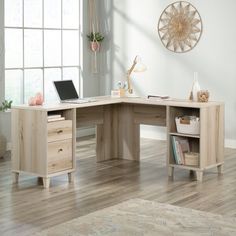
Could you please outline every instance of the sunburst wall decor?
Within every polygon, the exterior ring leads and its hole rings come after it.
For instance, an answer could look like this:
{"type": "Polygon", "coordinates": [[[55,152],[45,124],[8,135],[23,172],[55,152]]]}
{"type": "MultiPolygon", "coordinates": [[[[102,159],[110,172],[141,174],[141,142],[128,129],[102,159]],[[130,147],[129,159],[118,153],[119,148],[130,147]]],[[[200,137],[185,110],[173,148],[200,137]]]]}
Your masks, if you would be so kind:
{"type": "Polygon", "coordinates": [[[179,53],[187,52],[191,50],[196,46],[199,41],[201,37],[202,31],[202,22],[200,14],[194,6],[188,2],[184,1],[179,1],[168,5],[162,13],[159,20],[158,25],[158,30],[159,36],[163,44],[168,50],[179,53]]]}

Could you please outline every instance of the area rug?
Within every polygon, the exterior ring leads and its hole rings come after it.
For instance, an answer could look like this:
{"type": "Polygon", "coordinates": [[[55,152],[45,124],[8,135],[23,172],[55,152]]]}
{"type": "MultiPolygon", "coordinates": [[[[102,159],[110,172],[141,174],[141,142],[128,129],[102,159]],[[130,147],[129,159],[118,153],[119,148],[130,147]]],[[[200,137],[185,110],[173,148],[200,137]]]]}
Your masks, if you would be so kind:
{"type": "Polygon", "coordinates": [[[161,204],[156,202],[139,199],[131,199],[131,200],[97,211],[62,224],[58,225],[36,234],[38,236],[83,236],[88,235],[95,236],[105,236],[109,235],[116,236],[163,236],[190,236],[194,235],[199,236],[214,236],[212,235],[221,236],[236,236],[236,218],[232,218],[200,211],[179,207],[167,204],[161,204]]]}

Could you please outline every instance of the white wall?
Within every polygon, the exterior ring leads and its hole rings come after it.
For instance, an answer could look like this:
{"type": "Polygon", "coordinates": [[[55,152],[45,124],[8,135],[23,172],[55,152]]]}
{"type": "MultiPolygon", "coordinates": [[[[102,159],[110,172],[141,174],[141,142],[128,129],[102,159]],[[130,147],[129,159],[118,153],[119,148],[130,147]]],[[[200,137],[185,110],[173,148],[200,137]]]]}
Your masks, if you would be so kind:
{"type": "MultiPolygon", "coordinates": [[[[131,0],[103,0],[111,7],[109,16],[112,23],[111,49],[110,53],[113,64],[109,75],[105,80],[112,80],[113,84],[108,90],[109,92],[118,80],[122,80],[135,55],[140,55],[148,68],[147,72],[132,74],[134,87],[136,91],[139,95],[156,94],[168,94],[172,97],[181,98],[188,98],[193,79],[193,72],[197,71],[199,75],[199,81],[201,88],[210,90],[210,100],[217,100],[225,102],[226,128],[226,133],[227,145],[236,147],[236,124],[235,120],[236,114],[236,49],[236,26],[235,28],[236,16],[235,12],[236,6],[236,0],[230,0],[225,1],[219,0],[193,0],[189,1],[198,9],[201,15],[203,23],[203,35],[198,45],[191,52],[180,54],[176,54],[165,49],[159,39],[157,31],[157,25],[159,17],[165,7],[174,1],[167,1],[147,0],[143,1],[131,0]]],[[[151,127],[143,129],[143,134],[152,137],[162,137],[164,136],[156,133],[160,129],[151,127]]],[[[102,95],[105,90],[101,90],[102,95]]]]}

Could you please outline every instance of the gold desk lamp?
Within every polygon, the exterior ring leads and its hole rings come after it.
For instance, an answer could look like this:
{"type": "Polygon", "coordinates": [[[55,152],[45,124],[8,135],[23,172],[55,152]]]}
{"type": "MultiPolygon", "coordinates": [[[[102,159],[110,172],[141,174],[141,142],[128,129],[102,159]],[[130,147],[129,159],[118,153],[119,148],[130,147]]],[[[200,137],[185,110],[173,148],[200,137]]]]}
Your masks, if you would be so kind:
{"type": "Polygon", "coordinates": [[[131,80],[131,76],[132,72],[143,72],[147,70],[147,69],[146,65],[143,64],[141,58],[139,56],[135,56],[135,58],[132,65],[128,71],[127,72],[127,86],[128,86],[127,90],[129,94],[133,94],[133,90],[131,80]]]}

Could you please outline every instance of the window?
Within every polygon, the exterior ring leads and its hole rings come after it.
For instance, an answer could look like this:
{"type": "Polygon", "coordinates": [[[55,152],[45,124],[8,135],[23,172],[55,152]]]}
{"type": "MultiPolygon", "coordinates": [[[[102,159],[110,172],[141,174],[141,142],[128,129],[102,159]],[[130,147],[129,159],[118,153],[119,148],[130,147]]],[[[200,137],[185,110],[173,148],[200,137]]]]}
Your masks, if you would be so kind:
{"type": "Polygon", "coordinates": [[[51,102],[57,100],[57,96],[52,82],[56,80],[72,79],[78,92],[80,91],[80,61],[79,57],[80,45],[80,0],[5,0],[4,2],[5,58],[5,99],[13,100],[13,104],[27,103],[29,98],[33,96],[38,92],[43,92],[46,102],[51,102]]]}

